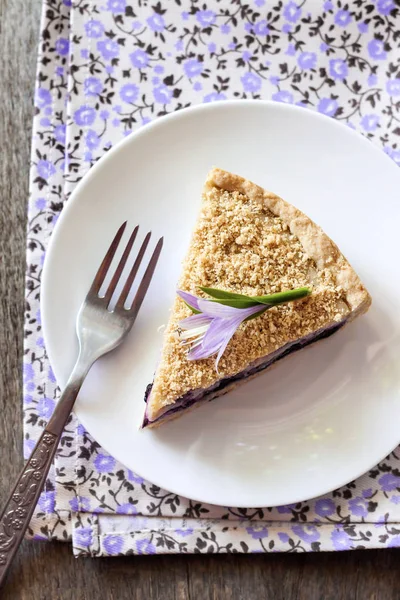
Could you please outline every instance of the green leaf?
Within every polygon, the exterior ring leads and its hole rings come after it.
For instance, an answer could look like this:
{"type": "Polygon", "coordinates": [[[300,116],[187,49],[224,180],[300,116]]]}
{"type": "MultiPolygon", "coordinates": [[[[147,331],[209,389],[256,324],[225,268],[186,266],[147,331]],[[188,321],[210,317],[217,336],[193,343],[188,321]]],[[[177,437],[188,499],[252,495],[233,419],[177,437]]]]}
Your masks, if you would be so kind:
{"type": "Polygon", "coordinates": [[[212,299],[209,301],[223,305],[241,309],[246,308],[252,307],[263,304],[250,298],[246,299],[212,299]]]}
{"type": "Polygon", "coordinates": [[[252,297],[252,300],[256,301],[262,304],[276,305],[303,298],[311,294],[312,291],[311,288],[305,287],[296,289],[263,296],[258,296],[252,297]]]}
{"type": "Polygon", "coordinates": [[[235,299],[244,299],[249,300],[250,297],[242,294],[232,293],[234,292],[229,292],[213,288],[204,287],[198,286],[202,291],[212,297],[218,299],[228,299],[226,300],[235,299]]]}

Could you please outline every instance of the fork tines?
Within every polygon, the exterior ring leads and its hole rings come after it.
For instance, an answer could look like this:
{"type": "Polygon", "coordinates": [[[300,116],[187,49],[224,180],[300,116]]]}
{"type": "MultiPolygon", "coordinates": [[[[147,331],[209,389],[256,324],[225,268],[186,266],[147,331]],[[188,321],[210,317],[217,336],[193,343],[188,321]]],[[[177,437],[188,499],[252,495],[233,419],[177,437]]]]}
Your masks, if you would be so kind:
{"type": "MultiPolygon", "coordinates": [[[[99,298],[99,293],[126,228],[127,222],[125,221],[118,230],[97,272],[88,295],[95,295],[99,298]]],[[[138,312],[142,303],[152,278],[163,244],[163,236],[158,241],[144,274],[132,303],[131,307],[126,309],[130,311],[138,312]]],[[[152,232],[148,232],[143,241],[134,263],[128,275],[121,293],[117,300],[114,311],[126,310],[124,306],[128,297],[150,240],[152,232]]],[[[134,243],[140,226],[136,226],[133,231],[126,245],[120,260],[106,291],[104,296],[100,298],[108,306],[117,286],[132,249],[134,243]]]]}

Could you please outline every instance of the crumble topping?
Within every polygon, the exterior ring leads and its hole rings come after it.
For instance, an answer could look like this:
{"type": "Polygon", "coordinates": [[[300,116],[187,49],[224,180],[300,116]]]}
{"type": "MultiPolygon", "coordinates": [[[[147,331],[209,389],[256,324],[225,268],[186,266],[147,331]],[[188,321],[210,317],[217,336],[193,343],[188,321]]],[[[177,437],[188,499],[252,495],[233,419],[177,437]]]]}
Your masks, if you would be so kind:
{"type": "Polygon", "coordinates": [[[274,307],[255,319],[242,324],[231,340],[219,363],[219,374],[215,368],[215,357],[197,361],[187,361],[187,349],[181,345],[178,333],[178,321],[193,314],[180,298],[176,298],[165,334],[163,352],[152,389],[149,416],[171,403],[190,390],[209,387],[221,378],[231,376],[241,371],[254,361],[269,354],[289,342],[302,337],[331,323],[341,321],[350,311],[345,292],[329,267],[329,262],[322,268],[308,255],[303,245],[282,218],[273,214],[259,199],[234,191],[228,191],[208,184],[204,193],[201,211],[183,267],[179,288],[203,297],[198,285],[251,295],[260,295],[282,291],[304,286],[313,286],[313,295],[301,300],[274,307]]]}

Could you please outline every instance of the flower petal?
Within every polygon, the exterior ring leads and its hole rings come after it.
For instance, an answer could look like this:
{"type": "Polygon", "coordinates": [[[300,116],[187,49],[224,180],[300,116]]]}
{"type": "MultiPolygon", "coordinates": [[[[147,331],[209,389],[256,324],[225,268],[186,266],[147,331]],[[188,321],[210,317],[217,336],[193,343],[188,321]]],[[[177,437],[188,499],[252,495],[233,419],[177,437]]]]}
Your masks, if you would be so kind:
{"type": "Polygon", "coordinates": [[[192,315],[178,322],[178,324],[182,329],[186,330],[190,330],[210,323],[212,319],[209,317],[200,313],[201,314],[192,315]]]}
{"type": "Polygon", "coordinates": [[[177,290],[177,293],[185,303],[194,308],[195,310],[200,311],[199,305],[198,303],[199,299],[195,296],[194,295],[187,292],[181,290],[177,290]]]}
{"type": "Polygon", "coordinates": [[[209,357],[215,354],[220,348],[222,344],[227,344],[237,329],[240,325],[242,321],[241,317],[236,316],[230,319],[217,318],[212,321],[203,339],[201,346],[193,349],[188,355],[188,359],[192,360],[196,360],[209,357]]]}
{"type": "Polygon", "coordinates": [[[211,301],[203,299],[198,299],[199,310],[206,315],[215,318],[229,319],[240,316],[242,320],[258,312],[265,307],[259,305],[247,308],[237,308],[224,305],[211,301]]]}

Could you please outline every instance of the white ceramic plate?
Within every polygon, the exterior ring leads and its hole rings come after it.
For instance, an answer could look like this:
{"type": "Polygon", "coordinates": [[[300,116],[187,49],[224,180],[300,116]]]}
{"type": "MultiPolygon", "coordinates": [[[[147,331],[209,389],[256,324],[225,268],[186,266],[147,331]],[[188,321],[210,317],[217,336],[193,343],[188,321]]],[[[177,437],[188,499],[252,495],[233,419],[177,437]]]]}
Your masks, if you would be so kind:
{"type": "Polygon", "coordinates": [[[45,343],[59,384],[64,385],[77,355],[75,317],[96,270],[118,226],[127,218],[132,229],[139,222],[143,236],[148,229],[165,237],[164,250],[149,293],[127,342],[95,365],[85,383],[76,406],[77,416],[100,444],[125,465],[157,485],[193,499],[223,505],[255,507],[290,503],[323,494],[361,475],[391,451],[400,440],[399,291],[400,171],[383,152],[345,126],[305,109],[258,101],[236,101],[196,107],[160,119],[124,140],[98,162],[79,185],[65,207],[51,239],[43,277],[42,302],[45,343]],[[330,339],[290,356],[262,375],[228,395],[154,431],[139,431],[146,385],[151,382],[162,339],[159,327],[166,323],[183,258],[198,211],[203,181],[212,165],[236,172],[279,194],[312,217],[334,239],[365,282],[374,300],[371,311],[330,339]]]}

